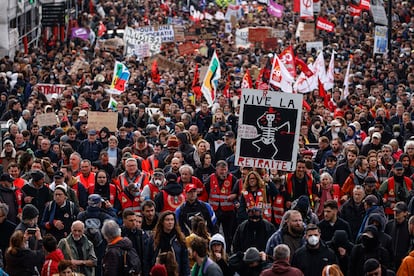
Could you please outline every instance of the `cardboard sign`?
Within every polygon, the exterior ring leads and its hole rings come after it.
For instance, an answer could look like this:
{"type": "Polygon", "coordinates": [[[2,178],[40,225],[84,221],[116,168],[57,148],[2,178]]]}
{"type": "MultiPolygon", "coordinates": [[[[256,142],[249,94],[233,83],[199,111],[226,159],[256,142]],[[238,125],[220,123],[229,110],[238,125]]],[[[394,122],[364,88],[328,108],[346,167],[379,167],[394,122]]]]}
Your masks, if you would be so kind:
{"type": "Polygon", "coordinates": [[[276,48],[277,48],[278,45],[277,38],[271,37],[273,38],[266,38],[264,42],[263,43],[263,48],[266,50],[272,50],[276,48]]]}
{"type": "Polygon", "coordinates": [[[154,58],[155,60],[156,58],[159,69],[164,70],[180,70],[183,68],[183,64],[168,60],[166,57],[159,55],[150,58],[147,63],[150,68],[154,58]]]}
{"type": "Polygon", "coordinates": [[[285,93],[270,91],[266,91],[251,89],[242,89],[242,94],[240,100],[240,112],[238,134],[236,146],[236,151],[235,162],[238,166],[260,168],[275,169],[289,171],[294,171],[296,167],[297,156],[303,98],[302,94],[285,93]]]}
{"type": "Polygon", "coordinates": [[[39,92],[43,93],[47,98],[49,101],[52,95],[52,94],[56,94],[61,95],[64,90],[66,86],[67,85],[55,84],[40,83],[35,85],[37,87],[39,92]]]}
{"type": "Polygon", "coordinates": [[[314,41],[312,42],[306,42],[306,51],[309,52],[314,48],[317,51],[315,52],[320,52],[318,51],[323,50],[323,41],[314,41]]]}
{"type": "Polygon", "coordinates": [[[175,26],[173,26],[174,30],[174,38],[175,42],[181,42],[185,41],[185,39],[184,26],[173,25],[175,26]]]}
{"type": "Polygon", "coordinates": [[[53,113],[45,113],[37,115],[36,118],[40,127],[47,126],[53,126],[58,124],[57,119],[57,118],[56,114],[52,112],[53,113]]]}
{"type": "Polygon", "coordinates": [[[192,42],[186,42],[186,43],[179,45],[178,48],[179,54],[183,56],[184,55],[190,55],[194,53],[194,46],[192,42]]]}
{"type": "Polygon", "coordinates": [[[260,42],[264,42],[266,39],[270,37],[270,28],[265,28],[261,27],[259,28],[249,28],[248,35],[248,41],[252,43],[260,42]]]}
{"type": "Polygon", "coordinates": [[[305,42],[310,41],[314,41],[315,39],[315,24],[313,23],[304,23],[303,25],[303,29],[304,30],[300,31],[300,41],[305,42]]]}
{"type": "Polygon", "coordinates": [[[88,130],[92,130],[93,129],[97,131],[101,130],[103,127],[107,127],[111,133],[117,131],[118,113],[116,112],[99,112],[89,111],[88,114],[88,120],[87,124],[88,126],[88,130]]]}
{"type": "Polygon", "coordinates": [[[129,27],[126,27],[123,39],[125,44],[125,48],[124,53],[127,56],[136,55],[138,56],[137,50],[137,45],[148,44],[150,47],[149,51],[151,56],[158,54],[160,52],[162,40],[162,36],[155,32],[141,32],[141,28],[137,30],[129,27]]]}

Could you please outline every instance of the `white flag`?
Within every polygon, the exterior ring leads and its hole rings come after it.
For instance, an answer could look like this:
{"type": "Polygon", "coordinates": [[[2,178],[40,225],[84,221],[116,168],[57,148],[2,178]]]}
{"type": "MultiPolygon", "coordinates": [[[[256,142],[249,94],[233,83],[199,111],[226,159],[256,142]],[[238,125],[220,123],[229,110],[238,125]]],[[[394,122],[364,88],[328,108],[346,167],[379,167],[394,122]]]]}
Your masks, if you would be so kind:
{"type": "Polygon", "coordinates": [[[294,79],[290,73],[289,73],[284,64],[280,60],[279,58],[275,53],[270,78],[270,84],[280,88],[283,92],[292,93],[293,91],[292,86],[294,79]]]}
{"type": "Polygon", "coordinates": [[[334,56],[335,52],[333,50],[330,61],[324,82],[324,88],[326,91],[332,89],[334,86],[334,56]]]}
{"type": "Polygon", "coordinates": [[[313,0],[299,0],[300,2],[300,17],[303,18],[313,18],[314,14],[313,4],[313,0]]]}
{"type": "Polygon", "coordinates": [[[307,93],[319,88],[318,85],[318,77],[322,81],[326,80],[325,79],[326,71],[324,61],[323,52],[321,51],[316,59],[313,64],[308,65],[309,69],[313,72],[313,74],[310,78],[306,77],[304,73],[302,72],[297,79],[294,85],[294,90],[301,93],[307,93]]]}
{"type": "Polygon", "coordinates": [[[351,58],[348,63],[348,64],[344,80],[344,91],[343,89],[342,99],[348,98],[347,97],[349,94],[349,80],[350,70],[351,58]]]}

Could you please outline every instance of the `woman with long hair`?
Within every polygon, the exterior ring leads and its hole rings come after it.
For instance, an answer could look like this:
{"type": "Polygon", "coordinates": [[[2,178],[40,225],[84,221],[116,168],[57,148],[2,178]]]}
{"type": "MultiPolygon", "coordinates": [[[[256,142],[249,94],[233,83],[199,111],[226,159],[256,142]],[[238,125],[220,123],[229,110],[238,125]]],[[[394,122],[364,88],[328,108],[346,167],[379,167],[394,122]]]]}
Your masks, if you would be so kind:
{"type": "Polygon", "coordinates": [[[30,237],[34,236],[39,243],[42,243],[42,238],[41,233],[39,228],[33,229],[34,233],[33,234],[31,227],[24,232],[19,230],[14,232],[10,239],[10,243],[5,255],[6,262],[6,266],[5,271],[11,276],[28,276],[39,275],[40,270],[44,256],[42,249],[38,250],[32,250],[25,246],[30,237]]]}
{"type": "Polygon", "coordinates": [[[170,276],[177,276],[179,275],[178,270],[178,265],[175,259],[174,254],[173,252],[169,251],[167,252],[160,253],[158,257],[157,258],[157,264],[159,264],[164,265],[167,271],[167,275],[170,276]]]}
{"type": "Polygon", "coordinates": [[[155,227],[154,236],[154,255],[155,257],[164,252],[173,252],[175,256],[175,260],[177,261],[179,274],[181,276],[188,276],[190,272],[188,255],[188,251],[186,246],[185,237],[180,228],[177,222],[176,217],[174,212],[170,211],[166,211],[161,213],[157,224],[155,227]]]}
{"type": "Polygon", "coordinates": [[[201,159],[200,161],[201,156],[207,152],[209,148],[209,145],[207,141],[203,139],[200,139],[195,145],[195,149],[191,155],[189,156],[189,160],[188,160],[190,165],[195,168],[202,168],[201,159]]]}
{"type": "Polygon", "coordinates": [[[118,198],[118,192],[116,187],[112,182],[111,184],[111,179],[107,173],[106,171],[102,169],[95,173],[95,184],[91,186],[90,186],[88,190],[89,194],[99,194],[104,200],[108,200],[112,206],[117,211],[121,210],[121,204],[118,198]]]}
{"type": "Polygon", "coordinates": [[[262,209],[263,214],[263,218],[271,222],[271,210],[270,197],[277,195],[277,191],[274,183],[270,181],[270,177],[266,174],[266,182],[257,171],[250,171],[244,180],[240,198],[240,208],[239,212],[238,212],[242,219],[247,219],[247,210],[254,207],[258,207],[262,209]]]}
{"type": "MultiPolygon", "coordinates": [[[[185,238],[187,247],[188,249],[191,247],[191,243],[194,239],[196,236],[206,239],[208,242],[210,239],[210,235],[208,231],[207,224],[204,218],[200,216],[196,215],[191,219],[191,234],[185,238]]],[[[195,260],[194,260],[190,258],[191,254],[189,255],[190,261],[190,266],[191,268],[194,264],[195,260]]]]}
{"type": "Polygon", "coordinates": [[[210,152],[208,151],[201,155],[200,156],[201,167],[198,167],[195,171],[194,175],[204,183],[213,172],[214,174],[216,170],[212,164],[212,156],[210,152]]]}

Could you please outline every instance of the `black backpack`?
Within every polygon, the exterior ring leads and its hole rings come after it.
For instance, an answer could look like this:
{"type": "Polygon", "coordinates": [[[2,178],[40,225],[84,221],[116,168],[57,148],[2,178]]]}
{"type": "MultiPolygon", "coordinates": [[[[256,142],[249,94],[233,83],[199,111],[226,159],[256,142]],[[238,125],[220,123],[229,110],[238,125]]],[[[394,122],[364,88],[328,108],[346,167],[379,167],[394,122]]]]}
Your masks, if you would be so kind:
{"type": "Polygon", "coordinates": [[[131,275],[136,276],[140,275],[141,271],[141,263],[138,255],[135,249],[133,248],[132,248],[128,250],[122,249],[121,250],[121,256],[122,271],[122,275],[126,276],[127,275],[131,275]]]}

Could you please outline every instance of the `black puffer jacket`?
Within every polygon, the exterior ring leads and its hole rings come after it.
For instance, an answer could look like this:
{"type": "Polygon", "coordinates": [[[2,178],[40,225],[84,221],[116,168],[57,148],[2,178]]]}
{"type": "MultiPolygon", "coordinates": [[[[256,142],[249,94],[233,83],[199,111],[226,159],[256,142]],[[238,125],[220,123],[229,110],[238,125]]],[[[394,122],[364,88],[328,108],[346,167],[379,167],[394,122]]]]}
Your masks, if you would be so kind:
{"type": "Polygon", "coordinates": [[[29,276],[36,275],[41,270],[37,267],[42,267],[42,263],[44,258],[43,250],[34,250],[23,248],[17,250],[16,254],[10,254],[8,251],[5,256],[6,260],[6,267],[5,271],[11,276],[29,276]]]}

